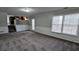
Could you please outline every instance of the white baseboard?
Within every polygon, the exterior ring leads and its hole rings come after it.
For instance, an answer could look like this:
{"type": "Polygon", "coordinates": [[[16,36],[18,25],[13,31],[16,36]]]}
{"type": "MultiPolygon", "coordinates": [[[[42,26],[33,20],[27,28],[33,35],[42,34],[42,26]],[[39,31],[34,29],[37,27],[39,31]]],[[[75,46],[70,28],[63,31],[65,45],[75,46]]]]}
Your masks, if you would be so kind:
{"type": "Polygon", "coordinates": [[[50,27],[46,27],[36,26],[35,30],[34,31],[44,34],[55,37],[67,40],[74,42],[79,43],[79,36],[74,36],[65,34],[52,32],[50,27]]]}

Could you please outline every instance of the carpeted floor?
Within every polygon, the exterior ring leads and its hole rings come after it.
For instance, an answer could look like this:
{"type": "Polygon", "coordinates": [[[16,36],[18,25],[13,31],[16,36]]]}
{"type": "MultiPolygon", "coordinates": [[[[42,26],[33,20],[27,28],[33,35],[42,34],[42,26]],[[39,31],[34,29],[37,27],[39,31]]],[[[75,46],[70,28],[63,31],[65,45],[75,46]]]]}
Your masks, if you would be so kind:
{"type": "Polygon", "coordinates": [[[0,51],[78,51],[79,49],[79,44],[74,43],[62,40],[47,36],[43,35],[30,31],[26,31],[22,32],[13,33],[5,34],[1,34],[0,37],[0,51]]]}

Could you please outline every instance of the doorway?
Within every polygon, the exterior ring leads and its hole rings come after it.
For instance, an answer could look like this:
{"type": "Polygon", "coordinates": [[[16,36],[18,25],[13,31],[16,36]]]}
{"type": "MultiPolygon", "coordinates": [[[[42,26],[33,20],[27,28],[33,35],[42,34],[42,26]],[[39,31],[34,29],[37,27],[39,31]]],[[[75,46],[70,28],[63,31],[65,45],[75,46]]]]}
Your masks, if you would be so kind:
{"type": "Polygon", "coordinates": [[[9,17],[9,19],[10,25],[8,26],[9,32],[16,32],[15,21],[15,17],[11,17],[13,16],[9,17]]]}

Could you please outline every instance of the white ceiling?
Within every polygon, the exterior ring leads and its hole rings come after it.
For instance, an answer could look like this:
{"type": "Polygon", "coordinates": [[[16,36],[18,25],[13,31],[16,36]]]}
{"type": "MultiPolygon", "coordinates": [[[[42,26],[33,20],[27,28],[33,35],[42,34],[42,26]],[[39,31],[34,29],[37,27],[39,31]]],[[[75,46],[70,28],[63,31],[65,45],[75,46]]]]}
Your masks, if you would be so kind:
{"type": "Polygon", "coordinates": [[[63,9],[65,7],[28,7],[34,9],[34,11],[29,13],[22,11],[19,9],[23,9],[27,7],[0,7],[0,11],[3,12],[5,12],[10,15],[25,15],[29,16],[40,13],[52,11],[63,9]]]}

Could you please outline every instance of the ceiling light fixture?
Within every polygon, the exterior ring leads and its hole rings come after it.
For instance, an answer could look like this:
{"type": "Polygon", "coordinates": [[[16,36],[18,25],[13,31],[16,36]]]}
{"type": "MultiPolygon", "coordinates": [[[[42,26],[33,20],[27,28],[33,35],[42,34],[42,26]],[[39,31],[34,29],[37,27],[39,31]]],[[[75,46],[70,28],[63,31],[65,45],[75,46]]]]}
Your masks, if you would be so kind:
{"type": "Polygon", "coordinates": [[[31,8],[23,8],[25,9],[21,9],[21,11],[28,12],[30,12],[35,11],[31,8]]]}

